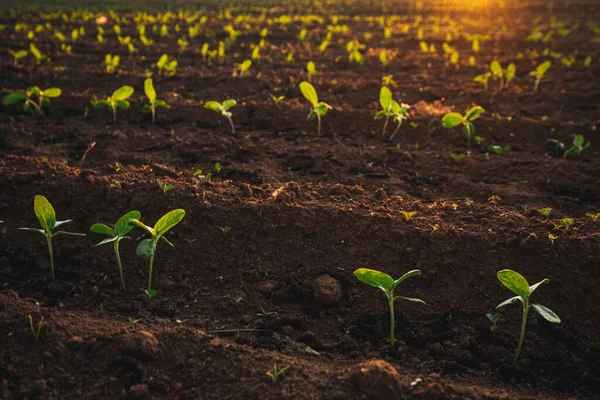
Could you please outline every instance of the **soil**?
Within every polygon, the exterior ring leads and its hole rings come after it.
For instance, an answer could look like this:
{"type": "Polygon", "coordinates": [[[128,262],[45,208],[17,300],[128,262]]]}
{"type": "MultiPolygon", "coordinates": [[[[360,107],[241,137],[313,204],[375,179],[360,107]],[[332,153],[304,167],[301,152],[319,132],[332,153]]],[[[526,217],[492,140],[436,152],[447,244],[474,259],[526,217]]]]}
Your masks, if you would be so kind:
{"type": "MultiPolygon", "coordinates": [[[[316,50],[326,26],[316,26],[312,45],[300,46],[295,38],[302,27],[297,21],[282,29],[273,24],[262,61],[253,63],[250,77],[232,77],[233,65],[247,59],[259,34],[242,35],[223,64],[207,65],[199,54],[204,33],[179,53],[176,35],[161,39],[129,59],[112,33],[98,46],[94,24],[85,24],[88,36],[73,45],[73,54],[62,54],[55,38],[44,43],[53,61],[35,67],[30,60],[17,67],[3,55],[0,76],[2,95],[34,85],[60,87],[63,92],[42,120],[7,106],[0,109],[0,253],[0,398],[250,398],[297,399],[398,398],[421,399],[599,398],[600,388],[600,222],[585,214],[600,212],[600,162],[596,127],[599,115],[600,76],[598,44],[591,40],[588,22],[599,21],[594,5],[557,5],[551,14],[540,2],[468,15],[483,22],[475,27],[463,21],[466,32],[493,34],[476,55],[479,66],[449,66],[441,53],[443,38],[431,37],[440,55],[419,53],[418,41],[397,28],[392,39],[383,39],[379,25],[366,20],[342,19],[351,29],[323,55],[316,50]],[[143,232],[137,228],[120,246],[128,290],[121,292],[112,246],[93,247],[103,238],[87,231],[94,222],[112,224],[129,210],[139,210],[148,224],[175,207],[187,210],[183,222],[166,235],[176,247],[158,246],[154,280],[158,295],[150,302],[146,296],[147,266],[134,252],[143,232]],[[511,294],[495,277],[502,268],[517,269],[532,283],[547,277],[552,281],[535,292],[534,301],[552,308],[563,320],[556,326],[531,313],[520,362],[510,360],[517,345],[521,308],[505,307],[494,339],[486,315],[511,294]],[[396,277],[417,267],[423,274],[401,283],[401,295],[420,298],[428,304],[396,303],[396,348],[389,344],[389,310],[380,292],[357,281],[352,272],[360,267],[380,269],[396,277]],[[51,280],[47,249],[41,235],[16,229],[36,226],[32,197],[42,193],[53,204],[59,220],[73,218],[69,231],[89,233],[87,238],[57,237],[54,244],[57,278],[51,280]],[[380,139],[381,121],[374,121],[382,75],[394,74],[394,96],[411,105],[411,118],[393,141],[380,139]],[[162,53],[175,54],[180,64],[175,76],[154,76],[155,88],[172,108],[160,112],[156,125],[139,113],[144,75],[162,53]],[[312,80],[322,99],[333,106],[318,138],[315,121],[307,121],[308,107],[297,88],[307,61],[313,60],[321,74],[312,80]],[[528,50],[548,47],[565,55],[577,49],[578,60],[592,54],[592,67],[577,63],[569,67],[556,60],[535,94],[528,73],[545,58],[530,59],[528,50]],[[469,145],[461,131],[441,128],[441,115],[452,110],[462,112],[475,103],[487,109],[475,124],[485,143],[469,145]],[[502,93],[485,92],[471,79],[493,60],[517,66],[517,79],[502,93]],[[548,24],[552,15],[564,21],[580,21],[580,28],[548,45],[524,41],[539,17],[548,24]],[[136,89],[130,110],[119,110],[116,124],[106,111],[93,110],[88,102],[128,83],[136,89]],[[570,144],[577,133],[593,144],[574,158],[557,157],[546,140],[551,137],[570,144]],[[204,100],[238,99],[233,111],[237,134],[230,133],[228,121],[201,106],[204,100]],[[348,62],[344,44],[354,36],[362,40],[364,32],[371,32],[364,66],[348,62]],[[122,68],[110,75],[101,63],[106,52],[121,52],[122,68]],[[378,48],[398,49],[398,55],[385,67],[378,62],[378,48]],[[284,62],[280,49],[294,43],[295,64],[284,62]],[[266,374],[275,363],[286,370],[275,383],[266,374]],[[39,342],[32,335],[28,315],[35,324],[44,317],[39,342]],[[504,154],[489,154],[488,145],[511,146],[504,154]],[[568,229],[555,226],[566,216],[575,220],[568,229]],[[510,27],[505,33],[493,22],[499,17],[510,27]],[[287,97],[276,107],[268,93],[287,97]],[[450,152],[467,156],[458,162],[449,157],[450,152]],[[400,211],[417,211],[409,221],[400,211]],[[552,207],[549,218],[537,210],[552,207]],[[198,169],[211,180],[194,176],[198,169]]],[[[15,22],[39,23],[38,14],[1,15],[0,53],[29,46],[23,34],[12,35],[15,22]]],[[[330,11],[355,16],[382,15],[380,11],[359,4],[330,11]]],[[[217,32],[215,40],[227,38],[212,10],[208,26],[217,32]]],[[[464,59],[473,52],[465,39],[453,42],[464,59]]],[[[404,18],[414,22],[416,10],[403,5],[404,18]]],[[[421,12],[425,17],[445,14],[439,9],[421,12]]],[[[273,16],[295,9],[271,8],[273,16]]],[[[135,25],[127,25],[123,33],[134,35],[135,25]]]]}

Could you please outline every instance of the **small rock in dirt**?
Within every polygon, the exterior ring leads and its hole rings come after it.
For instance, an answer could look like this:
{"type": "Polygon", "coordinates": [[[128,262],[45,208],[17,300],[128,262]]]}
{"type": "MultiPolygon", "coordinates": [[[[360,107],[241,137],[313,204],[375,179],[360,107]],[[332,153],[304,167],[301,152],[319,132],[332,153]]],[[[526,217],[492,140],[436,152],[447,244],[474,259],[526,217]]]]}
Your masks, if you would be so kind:
{"type": "Polygon", "coordinates": [[[118,342],[121,352],[127,353],[135,357],[142,359],[150,359],[158,350],[159,341],[150,332],[144,331],[139,331],[121,336],[118,342]]]}
{"type": "Polygon", "coordinates": [[[240,194],[241,196],[245,198],[249,198],[253,196],[253,191],[250,185],[244,183],[239,186],[240,194]]]}
{"type": "Polygon", "coordinates": [[[35,396],[44,397],[47,389],[47,385],[46,380],[42,379],[39,379],[34,382],[31,389],[31,393],[35,396]]]}
{"type": "Polygon", "coordinates": [[[313,295],[318,302],[323,305],[328,306],[334,305],[340,301],[342,297],[342,287],[339,281],[333,278],[328,275],[322,275],[313,281],[312,285],[312,289],[313,295]]]}
{"type": "Polygon", "coordinates": [[[82,345],[83,341],[83,338],[79,336],[74,336],[72,337],[71,337],[68,343],[68,346],[73,349],[77,349],[78,348],[82,345]]]}
{"type": "Polygon", "coordinates": [[[430,344],[426,346],[431,350],[433,354],[435,354],[439,355],[444,353],[444,350],[442,346],[439,342],[435,342],[437,343],[430,344]]]}
{"type": "Polygon", "coordinates": [[[164,274],[161,274],[156,277],[154,284],[155,288],[159,290],[169,291],[173,291],[177,289],[178,288],[178,284],[174,281],[164,274]]]}
{"type": "Polygon", "coordinates": [[[385,361],[381,360],[370,360],[357,365],[350,373],[350,380],[364,393],[371,398],[377,400],[399,399],[404,397],[402,394],[402,387],[399,374],[393,366],[385,361]]]}
{"type": "Polygon", "coordinates": [[[148,399],[150,398],[149,389],[147,384],[137,384],[132,386],[131,386],[130,390],[129,388],[128,398],[132,400],[141,400],[148,399]]]}
{"type": "Polygon", "coordinates": [[[382,188],[380,188],[376,190],[375,194],[375,198],[378,200],[383,201],[387,200],[388,196],[386,191],[382,188]]]}
{"type": "Polygon", "coordinates": [[[173,178],[177,178],[178,176],[177,172],[174,169],[162,164],[153,164],[152,169],[156,176],[169,177],[173,178]]]}
{"type": "Polygon", "coordinates": [[[281,333],[287,336],[291,336],[294,332],[294,328],[289,325],[287,325],[283,327],[282,326],[281,333]]]}
{"type": "Polygon", "coordinates": [[[262,294],[269,294],[276,288],[277,284],[275,281],[273,281],[269,280],[269,281],[260,282],[257,287],[257,290],[262,294]]]}

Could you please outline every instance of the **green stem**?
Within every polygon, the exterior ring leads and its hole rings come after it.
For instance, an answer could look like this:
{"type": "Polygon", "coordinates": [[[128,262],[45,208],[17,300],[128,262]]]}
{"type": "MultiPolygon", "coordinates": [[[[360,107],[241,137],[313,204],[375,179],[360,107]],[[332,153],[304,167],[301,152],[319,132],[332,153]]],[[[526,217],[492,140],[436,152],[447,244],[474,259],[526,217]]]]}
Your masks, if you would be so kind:
{"type": "Polygon", "coordinates": [[[113,112],[113,123],[116,123],[117,119],[116,110],[116,106],[114,106],[112,110],[113,112]]]}
{"type": "Polygon", "coordinates": [[[392,134],[389,138],[390,141],[393,140],[393,139],[398,132],[402,124],[400,122],[392,134]]]}
{"type": "Polygon", "coordinates": [[[150,257],[149,261],[149,265],[148,282],[148,290],[151,290],[152,282],[153,271],[153,267],[154,255],[150,257]]]}
{"type": "Polygon", "coordinates": [[[319,114],[317,112],[318,126],[318,136],[320,136],[321,132],[321,118],[319,114]]]}
{"type": "Polygon", "coordinates": [[[53,253],[52,243],[52,239],[51,235],[46,235],[47,242],[51,269],[52,279],[55,280],[55,271],[53,253]]]}
{"type": "Polygon", "coordinates": [[[386,116],[386,118],[382,131],[382,140],[385,135],[389,120],[389,116],[386,116]]]}
{"type": "Polygon", "coordinates": [[[523,344],[526,325],[528,313],[529,310],[528,299],[525,299],[523,304],[524,306],[523,313],[521,330],[520,334],[520,338],[517,350],[515,355],[512,362],[516,362],[518,360],[522,347],[523,344]]]}
{"type": "Polygon", "coordinates": [[[392,347],[395,345],[395,320],[394,307],[394,303],[393,294],[389,302],[390,314],[391,323],[390,330],[390,339],[392,347]]]}
{"type": "Polygon", "coordinates": [[[535,84],[534,87],[534,92],[537,92],[539,84],[541,79],[540,78],[536,78],[535,84]]]}
{"type": "Polygon", "coordinates": [[[155,121],[155,108],[153,107],[151,108],[152,114],[152,125],[154,125],[155,121]]]}
{"type": "Polygon", "coordinates": [[[235,129],[233,121],[231,117],[227,117],[229,121],[232,131],[233,134],[235,134],[235,129]]]}
{"type": "Polygon", "coordinates": [[[117,263],[120,275],[122,289],[125,291],[126,289],[122,265],[119,252],[119,240],[114,241],[114,249],[117,261],[117,263]]]}

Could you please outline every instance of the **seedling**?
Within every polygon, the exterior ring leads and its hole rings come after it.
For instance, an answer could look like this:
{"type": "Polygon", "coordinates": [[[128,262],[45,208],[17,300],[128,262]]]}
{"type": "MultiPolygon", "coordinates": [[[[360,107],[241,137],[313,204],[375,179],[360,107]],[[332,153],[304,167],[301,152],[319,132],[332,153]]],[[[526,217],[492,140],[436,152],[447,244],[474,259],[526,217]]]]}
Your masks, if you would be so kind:
{"type": "Polygon", "coordinates": [[[548,218],[552,210],[552,208],[548,207],[540,209],[537,210],[539,214],[547,218],[548,218]]]}
{"type": "Polygon", "coordinates": [[[285,96],[284,95],[280,96],[276,96],[270,93],[269,94],[270,98],[271,98],[275,105],[279,108],[279,103],[281,103],[285,98],[285,96]]]}
{"type": "Polygon", "coordinates": [[[37,343],[37,341],[39,341],[44,320],[44,317],[42,316],[37,325],[37,329],[34,327],[33,318],[31,315],[28,315],[28,318],[30,326],[33,336],[37,343]]]}
{"type": "Polygon", "coordinates": [[[108,237],[97,244],[96,246],[112,243],[116,257],[121,283],[122,290],[126,290],[126,286],[124,276],[119,250],[119,244],[122,239],[130,239],[126,235],[135,227],[131,223],[132,219],[140,220],[141,215],[139,211],[131,211],[119,219],[112,228],[106,225],[99,223],[95,224],[90,227],[90,231],[106,235],[108,237]]]}
{"type": "Polygon", "coordinates": [[[406,273],[398,279],[394,280],[389,275],[379,271],[363,268],[361,268],[354,271],[354,275],[362,282],[380,289],[384,292],[389,305],[391,322],[390,329],[390,337],[391,345],[394,346],[395,342],[395,326],[394,303],[397,300],[406,300],[422,304],[426,304],[423,300],[401,296],[394,296],[394,291],[397,286],[406,279],[412,276],[421,274],[421,270],[413,270],[406,273]]]}
{"type": "Polygon", "coordinates": [[[128,100],[134,92],[134,88],[130,86],[126,85],[114,91],[112,95],[103,100],[96,101],[92,101],[92,104],[95,109],[99,109],[108,108],[113,114],[113,122],[116,123],[117,117],[117,109],[128,109],[130,105],[128,100]]]}
{"type": "Polygon", "coordinates": [[[309,61],[306,67],[308,79],[309,83],[314,75],[315,76],[319,75],[314,62],[313,61],[309,61]]]}
{"type": "Polygon", "coordinates": [[[221,103],[214,101],[210,101],[204,104],[204,108],[212,110],[219,113],[223,116],[227,118],[230,124],[233,134],[235,134],[235,129],[234,124],[232,118],[232,114],[229,110],[237,104],[236,100],[229,99],[221,103]]]}
{"type": "Polygon", "coordinates": [[[249,75],[249,70],[252,65],[252,61],[250,60],[246,60],[236,66],[240,76],[243,77],[249,75]]]}
{"type": "Polygon", "coordinates": [[[9,50],[9,52],[13,57],[13,66],[16,67],[17,67],[18,61],[26,57],[28,54],[27,50],[21,50],[14,52],[16,51],[9,50]]]}
{"type": "Polygon", "coordinates": [[[462,124],[463,132],[467,135],[469,146],[471,142],[471,137],[475,132],[475,128],[472,122],[478,118],[481,114],[485,112],[483,108],[479,106],[474,106],[466,112],[464,116],[459,113],[449,113],[445,115],[442,119],[442,124],[444,128],[453,128],[458,126],[462,124]]]}
{"type": "Polygon", "coordinates": [[[143,292],[147,295],[148,299],[148,301],[151,302],[152,298],[154,298],[159,293],[154,289],[149,289],[151,288],[147,289],[143,292]]]}
{"type": "Polygon", "coordinates": [[[516,67],[514,63],[510,63],[506,69],[505,72],[505,88],[508,88],[513,79],[515,78],[516,74],[516,67]]]}
{"type": "Polygon", "coordinates": [[[142,112],[146,114],[151,112],[152,118],[152,124],[156,123],[155,122],[156,109],[159,107],[170,108],[164,100],[157,99],[156,91],[155,91],[152,80],[151,78],[147,78],[144,82],[144,90],[149,102],[149,104],[144,105],[142,108],[142,112]]]}
{"type": "Polygon", "coordinates": [[[261,312],[256,314],[258,316],[262,318],[266,318],[271,315],[277,314],[277,312],[269,312],[262,309],[261,312]]]}
{"type": "Polygon", "coordinates": [[[554,224],[555,229],[559,230],[561,229],[568,230],[570,226],[574,224],[574,219],[572,218],[563,218],[559,220],[559,224],[554,224]]]}
{"type": "Polygon", "coordinates": [[[27,89],[27,90],[24,94],[16,92],[9,94],[3,98],[3,105],[12,105],[18,103],[23,102],[23,110],[27,112],[31,107],[41,116],[43,116],[43,108],[50,106],[50,98],[58,98],[62,93],[61,89],[54,87],[43,90],[36,86],[27,89]]]}
{"type": "Polygon", "coordinates": [[[551,61],[547,61],[537,66],[536,70],[535,70],[529,73],[529,76],[535,77],[534,92],[537,92],[539,85],[540,82],[543,78],[546,72],[547,72],[551,65],[551,61]]]}
{"type": "Polygon", "coordinates": [[[397,126],[390,138],[391,141],[399,130],[403,121],[409,118],[408,111],[410,107],[409,105],[402,103],[401,105],[392,98],[392,94],[389,88],[385,86],[383,86],[380,91],[380,102],[382,109],[376,114],[375,119],[378,120],[385,117],[385,122],[382,131],[382,139],[385,135],[390,117],[397,126]]]}
{"type": "Polygon", "coordinates": [[[486,317],[491,321],[492,325],[491,329],[493,334],[493,340],[495,344],[496,338],[497,322],[502,318],[502,314],[498,313],[494,314],[486,314],[486,317]]]}
{"type": "Polygon", "coordinates": [[[600,218],[600,212],[596,213],[586,213],[585,215],[589,217],[594,221],[598,221],[600,218]]]}
{"type": "Polygon", "coordinates": [[[500,308],[506,305],[521,301],[523,308],[523,312],[519,343],[514,357],[513,362],[518,360],[522,347],[524,338],[528,312],[531,307],[550,323],[561,323],[560,318],[552,311],[546,307],[539,304],[529,304],[529,297],[540,285],[549,283],[549,279],[545,279],[531,286],[523,276],[516,272],[509,269],[504,270],[498,271],[497,276],[501,283],[518,296],[516,296],[508,299],[498,305],[496,309],[500,308]]]}
{"type": "Polygon", "coordinates": [[[385,86],[389,86],[396,87],[398,86],[395,80],[394,81],[394,76],[395,75],[391,74],[382,77],[382,84],[385,86]]]}
{"type": "Polygon", "coordinates": [[[167,195],[165,194],[173,189],[173,186],[174,185],[166,183],[168,184],[159,184],[160,189],[162,190],[164,195],[167,195]]]}
{"type": "Polygon", "coordinates": [[[120,63],[120,56],[116,55],[107,54],[105,57],[104,64],[106,67],[107,72],[111,73],[114,72],[119,65],[120,63]]]}
{"type": "Polygon", "coordinates": [[[41,52],[33,43],[30,43],[30,51],[36,60],[37,64],[41,64],[44,61],[48,59],[48,57],[41,52]]]}
{"type": "Polygon", "coordinates": [[[304,96],[311,104],[313,108],[311,110],[308,116],[308,120],[312,120],[316,117],[318,121],[318,131],[317,129],[318,136],[320,136],[321,130],[321,118],[327,114],[328,110],[333,108],[325,102],[319,102],[318,96],[312,84],[308,83],[310,82],[302,81],[299,86],[301,91],[304,96]]]}
{"type": "Polygon", "coordinates": [[[225,236],[232,228],[228,226],[222,227],[217,225],[217,228],[222,231],[223,235],[225,236]]]}
{"type": "Polygon", "coordinates": [[[146,225],[137,219],[132,219],[130,222],[146,230],[151,236],[151,238],[142,240],[137,247],[136,254],[141,257],[149,261],[148,286],[148,291],[152,290],[153,265],[158,242],[162,240],[170,246],[174,247],[172,243],[164,237],[165,233],[178,224],[182,220],[185,215],[185,211],[182,209],[177,209],[169,212],[158,220],[154,227],[151,227],[146,225]]]}
{"type": "Polygon", "coordinates": [[[266,374],[271,378],[272,382],[276,382],[279,378],[289,367],[279,368],[278,367],[276,362],[275,361],[272,371],[268,371],[266,374]]]}
{"type": "Polygon", "coordinates": [[[165,74],[174,75],[176,71],[177,65],[178,67],[178,63],[175,59],[169,60],[169,59],[167,54],[163,54],[158,60],[156,65],[160,74],[165,74]]]}
{"type": "Polygon", "coordinates": [[[415,211],[408,212],[406,211],[400,211],[400,214],[402,214],[406,221],[411,221],[412,217],[413,217],[418,213],[415,211]]]}
{"type": "Polygon", "coordinates": [[[484,73],[486,74],[482,74],[477,76],[473,79],[475,82],[482,83],[484,87],[484,91],[487,91],[488,89],[488,84],[489,78],[493,75],[489,72],[484,73]]]}
{"type": "Polygon", "coordinates": [[[43,229],[29,228],[18,228],[19,230],[37,232],[41,233],[46,239],[49,255],[52,278],[54,281],[55,277],[54,259],[53,254],[52,239],[56,236],[60,235],[83,236],[87,236],[84,234],[74,233],[54,230],[73,221],[71,220],[57,221],[55,212],[52,206],[44,196],[36,195],[34,198],[34,212],[42,228],[43,229]]]}
{"type": "Polygon", "coordinates": [[[555,151],[559,156],[562,151],[564,157],[572,157],[578,155],[591,145],[590,141],[586,144],[583,135],[576,135],[573,140],[572,146],[567,150],[564,143],[559,141],[555,139],[548,139],[548,142],[553,143],[555,151]]]}
{"type": "Polygon", "coordinates": [[[504,86],[504,70],[502,69],[501,64],[497,61],[493,61],[490,65],[490,70],[493,77],[500,80],[500,83],[498,91],[502,90],[504,86]]]}

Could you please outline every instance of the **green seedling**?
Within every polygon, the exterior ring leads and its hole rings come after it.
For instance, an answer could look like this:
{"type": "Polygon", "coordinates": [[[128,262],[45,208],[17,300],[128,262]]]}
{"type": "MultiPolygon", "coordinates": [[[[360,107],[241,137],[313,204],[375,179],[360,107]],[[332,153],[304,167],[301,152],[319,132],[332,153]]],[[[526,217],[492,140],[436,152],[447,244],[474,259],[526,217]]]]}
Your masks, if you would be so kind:
{"type": "Polygon", "coordinates": [[[289,367],[279,368],[278,367],[276,362],[275,361],[272,371],[268,371],[266,374],[271,378],[272,382],[276,382],[279,378],[289,367]]]}
{"type": "Polygon", "coordinates": [[[354,271],[354,275],[361,281],[366,284],[379,288],[384,292],[389,305],[391,322],[390,329],[390,337],[391,345],[394,346],[395,342],[395,325],[394,302],[397,300],[405,300],[422,304],[426,304],[423,300],[401,296],[394,296],[394,291],[397,286],[406,279],[412,276],[421,274],[421,270],[413,270],[406,273],[398,279],[394,280],[389,275],[379,271],[363,268],[361,268],[354,271]]]}
{"type": "Polygon", "coordinates": [[[539,214],[547,218],[548,218],[552,210],[552,208],[548,207],[540,209],[537,210],[539,214]]]}
{"type": "Polygon", "coordinates": [[[474,106],[466,112],[464,116],[459,113],[449,113],[445,115],[442,119],[442,124],[444,128],[453,128],[459,125],[463,125],[463,132],[467,135],[469,146],[471,142],[471,136],[475,133],[475,129],[474,124],[471,122],[475,120],[482,114],[486,111],[480,106],[474,106]]]}
{"type": "Polygon", "coordinates": [[[395,80],[394,81],[394,76],[395,75],[391,74],[382,77],[382,84],[385,86],[389,86],[396,87],[398,86],[395,80]]]}
{"type": "Polygon", "coordinates": [[[105,57],[104,64],[106,67],[106,71],[110,73],[114,72],[116,69],[120,64],[120,56],[116,55],[107,54],[105,57]]]}
{"type": "Polygon", "coordinates": [[[34,57],[36,60],[37,64],[40,64],[49,58],[41,52],[33,43],[30,43],[30,52],[34,57]]]}
{"type": "Polygon", "coordinates": [[[249,71],[252,65],[252,61],[250,60],[246,60],[241,63],[236,65],[237,70],[239,74],[239,76],[243,77],[249,75],[249,71]]]}
{"type": "Polygon", "coordinates": [[[154,289],[148,288],[150,289],[146,289],[144,292],[147,296],[148,297],[148,301],[151,302],[153,298],[157,296],[158,292],[154,289]]]}
{"type": "Polygon", "coordinates": [[[156,65],[160,74],[165,74],[174,75],[176,71],[177,65],[178,67],[178,63],[175,59],[169,60],[169,59],[167,54],[163,54],[158,60],[156,65]]]}
{"type": "Polygon", "coordinates": [[[36,86],[27,89],[25,93],[19,93],[17,92],[11,93],[4,97],[2,101],[3,105],[12,105],[18,103],[23,102],[23,110],[27,112],[33,109],[38,115],[43,116],[43,108],[50,106],[50,99],[59,97],[62,93],[61,89],[54,87],[43,90],[36,86]]]}
{"type": "Polygon", "coordinates": [[[392,94],[389,88],[385,86],[383,86],[380,91],[380,102],[382,109],[376,114],[375,119],[378,120],[385,117],[385,122],[382,131],[382,138],[385,136],[390,117],[397,126],[393,133],[390,135],[389,139],[392,140],[399,130],[403,121],[409,118],[408,111],[410,106],[404,103],[400,104],[392,99],[392,94]]]}
{"type": "Polygon", "coordinates": [[[529,76],[535,77],[535,81],[533,91],[537,92],[539,85],[545,74],[547,72],[551,65],[551,61],[547,61],[537,66],[537,68],[529,73],[529,76]]]}
{"type": "Polygon", "coordinates": [[[164,237],[165,233],[167,232],[179,223],[185,217],[185,211],[182,209],[177,209],[169,212],[158,220],[154,227],[151,227],[146,225],[137,219],[132,219],[130,222],[144,229],[151,235],[151,238],[142,240],[137,247],[136,254],[149,261],[148,286],[148,291],[152,290],[153,264],[158,243],[161,239],[170,246],[174,247],[172,243],[164,237]]]}
{"type": "Polygon", "coordinates": [[[476,82],[483,84],[484,90],[485,91],[489,90],[488,89],[488,84],[489,78],[493,75],[489,72],[485,72],[487,73],[476,76],[473,80],[476,82]]]}
{"type": "Polygon", "coordinates": [[[494,344],[496,340],[497,322],[502,318],[502,314],[498,313],[495,314],[486,314],[486,317],[491,321],[492,325],[491,329],[493,334],[493,338],[494,344]]]}
{"type": "Polygon", "coordinates": [[[460,161],[464,160],[465,158],[466,157],[464,153],[457,154],[452,152],[449,156],[452,160],[457,161],[457,162],[460,161]]]}
{"type": "Polygon", "coordinates": [[[554,223],[554,225],[555,229],[560,230],[560,229],[569,230],[569,227],[574,224],[574,219],[572,218],[563,218],[559,220],[559,224],[554,223]]]}
{"type": "Polygon", "coordinates": [[[112,228],[106,225],[99,223],[95,224],[90,227],[90,231],[106,235],[108,237],[97,244],[96,246],[112,243],[116,257],[121,283],[122,290],[126,290],[126,286],[124,276],[119,250],[119,244],[122,239],[130,239],[126,235],[135,227],[130,223],[134,219],[139,220],[141,216],[140,211],[131,211],[119,219],[112,228]]]}
{"type": "Polygon", "coordinates": [[[214,101],[210,101],[204,104],[204,108],[212,110],[219,113],[223,116],[227,118],[230,124],[233,134],[235,134],[235,129],[234,124],[232,118],[232,114],[229,110],[237,104],[236,100],[229,99],[221,103],[214,101]]]}
{"type": "Polygon", "coordinates": [[[308,79],[309,83],[311,81],[313,76],[318,76],[319,74],[313,61],[309,61],[306,67],[308,79]]]}
{"type": "Polygon", "coordinates": [[[87,236],[83,234],[61,231],[54,231],[59,227],[71,222],[73,220],[57,221],[55,212],[52,206],[44,196],[36,195],[34,198],[34,212],[42,228],[43,229],[31,228],[18,228],[19,230],[37,232],[41,233],[46,239],[49,255],[52,278],[54,281],[55,277],[55,273],[52,240],[55,236],[63,235],[80,236],[87,236]]]}
{"type": "Polygon", "coordinates": [[[157,99],[157,95],[151,78],[147,78],[144,82],[144,87],[145,93],[149,103],[142,107],[142,111],[144,114],[151,113],[152,117],[152,124],[155,124],[156,109],[160,107],[170,108],[168,104],[163,100],[157,99]]]}
{"type": "Polygon", "coordinates": [[[228,226],[222,227],[217,225],[217,228],[222,231],[223,235],[225,236],[232,228],[228,226]]]}
{"type": "Polygon", "coordinates": [[[160,189],[162,190],[164,195],[167,195],[165,194],[173,189],[173,185],[168,183],[164,184],[159,184],[160,189]]]}
{"type": "Polygon", "coordinates": [[[499,90],[498,91],[502,90],[504,86],[504,71],[501,65],[498,61],[493,61],[490,65],[490,70],[493,77],[500,80],[499,90]]]}
{"type": "Polygon", "coordinates": [[[276,96],[270,93],[269,94],[270,98],[271,98],[275,105],[279,108],[279,104],[285,99],[285,96],[284,95],[280,96],[276,96]]]}
{"type": "Polygon", "coordinates": [[[596,213],[586,213],[585,215],[589,217],[594,221],[596,221],[600,220],[600,212],[596,213]]]}
{"type": "Polygon", "coordinates": [[[406,212],[408,211],[400,211],[400,214],[404,217],[407,222],[412,220],[412,216],[413,217],[418,214],[417,213],[416,211],[406,212]]]}
{"type": "Polygon", "coordinates": [[[539,304],[529,304],[529,297],[540,285],[549,283],[549,279],[545,279],[535,284],[530,286],[526,279],[518,273],[509,269],[498,271],[497,276],[501,283],[518,296],[507,299],[496,307],[497,309],[520,300],[523,306],[523,312],[519,343],[514,357],[513,362],[518,360],[522,348],[524,337],[528,313],[531,307],[545,319],[549,322],[554,323],[561,323],[560,318],[552,311],[546,307],[539,304]]]}
{"type": "Polygon", "coordinates": [[[29,324],[34,338],[36,342],[39,341],[44,320],[44,317],[42,316],[37,325],[37,329],[34,327],[33,318],[31,315],[28,315],[29,324]]]}
{"type": "Polygon", "coordinates": [[[310,82],[302,81],[299,86],[301,91],[304,96],[311,104],[313,108],[311,110],[308,116],[308,120],[312,120],[316,117],[318,121],[318,131],[317,129],[318,136],[320,136],[321,130],[321,118],[326,115],[328,111],[333,108],[325,102],[319,102],[318,96],[312,84],[308,83],[310,82]]]}
{"type": "Polygon", "coordinates": [[[585,142],[583,135],[576,135],[573,140],[573,145],[567,150],[564,143],[559,141],[555,139],[548,139],[548,142],[553,143],[556,154],[559,155],[562,151],[564,157],[573,157],[578,155],[591,145],[590,141],[586,143],[585,142]]]}
{"type": "Polygon", "coordinates": [[[114,91],[112,95],[103,100],[96,101],[92,101],[92,104],[95,109],[99,109],[108,108],[112,112],[113,116],[113,122],[116,123],[117,117],[117,109],[128,109],[130,105],[128,99],[132,96],[134,92],[134,88],[130,86],[126,85],[114,91]]]}
{"type": "Polygon", "coordinates": [[[256,314],[258,316],[262,318],[266,318],[271,315],[277,314],[277,312],[269,312],[263,309],[262,308],[261,312],[256,314]]]}
{"type": "Polygon", "coordinates": [[[507,90],[514,77],[515,79],[516,73],[516,66],[514,63],[510,63],[507,67],[505,71],[505,86],[504,86],[507,90]]]}
{"type": "Polygon", "coordinates": [[[13,57],[13,66],[16,67],[17,67],[18,63],[18,61],[26,57],[28,54],[27,50],[19,50],[15,52],[16,51],[9,50],[9,52],[13,57]]]}

